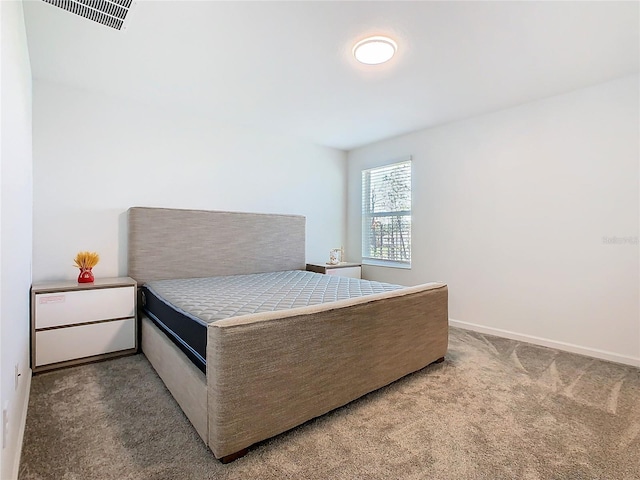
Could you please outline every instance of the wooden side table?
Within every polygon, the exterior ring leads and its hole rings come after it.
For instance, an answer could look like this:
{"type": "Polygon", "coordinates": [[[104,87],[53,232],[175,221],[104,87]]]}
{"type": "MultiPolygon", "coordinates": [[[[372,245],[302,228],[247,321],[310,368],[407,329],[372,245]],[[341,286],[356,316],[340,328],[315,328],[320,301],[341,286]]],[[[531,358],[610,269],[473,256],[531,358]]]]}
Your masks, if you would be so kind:
{"type": "Polygon", "coordinates": [[[314,263],[306,264],[306,270],[309,271],[330,275],[334,275],[361,279],[361,263],[356,263],[342,262],[342,263],[334,265],[322,263],[314,263]]]}
{"type": "Polygon", "coordinates": [[[136,281],[128,277],[113,278],[97,279],[92,283],[80,284],[74,281],[67,281],[35,285],[31,289],[31,364],[33,373],[137,352],[136,292],[137,286],[136,281]]]}

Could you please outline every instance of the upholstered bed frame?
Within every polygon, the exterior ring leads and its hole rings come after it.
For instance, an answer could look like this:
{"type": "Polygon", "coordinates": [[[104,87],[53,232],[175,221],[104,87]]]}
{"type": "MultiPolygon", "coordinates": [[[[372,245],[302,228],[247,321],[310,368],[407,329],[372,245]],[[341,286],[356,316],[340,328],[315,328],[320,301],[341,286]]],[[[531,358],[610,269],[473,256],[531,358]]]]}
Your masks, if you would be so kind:
{"type": "MultiPolygon", "coordinates": [[[[235,317],[211,323],[207,330],[206,377],[144,314],[140,314],[142,350],[199,434],[218,459],[227,462],[245,454],[248,447],[317,417],[443,358],[448,344],[447,285],[432,283],[385,293],[314,306],[235,317]]],[[[142,284],[150,280],[199,277],[305,269],[305,218],[297,216],[134,207],[129,210],[128,274],[142,284]]]]}

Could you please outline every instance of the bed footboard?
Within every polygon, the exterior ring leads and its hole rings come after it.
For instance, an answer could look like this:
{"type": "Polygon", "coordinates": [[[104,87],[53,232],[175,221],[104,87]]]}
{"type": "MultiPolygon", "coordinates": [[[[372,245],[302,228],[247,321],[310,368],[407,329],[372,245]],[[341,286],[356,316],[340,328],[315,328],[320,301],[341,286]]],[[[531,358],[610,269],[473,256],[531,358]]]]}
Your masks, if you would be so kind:
{"type": "Polygon", "coordinates": [[[321,305],[286,311],[258,314],[215,322],[208,327],[207,364],[216,368],[207,368],[208,398],[208,443],[216,458],[229,457],[257,442],[274,436],[350,402],[444,357],[448,344],[448,290],[445,284],[429,284],[402,290],[338,302],[329,307],[321,305]]]}

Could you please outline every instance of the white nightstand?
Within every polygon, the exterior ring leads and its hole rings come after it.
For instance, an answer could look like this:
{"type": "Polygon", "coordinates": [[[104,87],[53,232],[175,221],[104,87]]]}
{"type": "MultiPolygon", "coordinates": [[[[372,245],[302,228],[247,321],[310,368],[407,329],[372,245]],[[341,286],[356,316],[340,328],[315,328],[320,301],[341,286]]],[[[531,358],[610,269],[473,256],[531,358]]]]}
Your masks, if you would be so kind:
{"type": "Polygon", "coordinates": [[[334,265],[323,263],[312,263],[307,265],[305,270],[323,274],[341,276],[361,279],[361,264],[357,263],[352,263],[344,262],[339,264],[334,265]]]}
{"type": "Polygon", "coordinates": [[[31,365],[34,373],[46,370],[137,352],[136,298],[137,282],[129,277],[113,278],[97,279],[92,283],[81,284],[71,281],[34,285],[31,289],[31,365]]]}

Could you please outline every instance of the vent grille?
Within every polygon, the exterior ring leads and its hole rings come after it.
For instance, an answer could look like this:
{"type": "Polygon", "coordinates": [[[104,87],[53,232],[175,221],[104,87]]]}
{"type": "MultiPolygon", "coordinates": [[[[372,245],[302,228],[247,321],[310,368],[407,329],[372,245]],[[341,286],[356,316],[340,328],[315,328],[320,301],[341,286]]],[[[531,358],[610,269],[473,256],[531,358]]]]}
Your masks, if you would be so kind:
{"type": "Polygon", "coordinates": [[[93,21],[118,30],[122,29],[125,23],[126,18],[133,4],[133,0],[42,0],[48,3],[93,21]]]}

